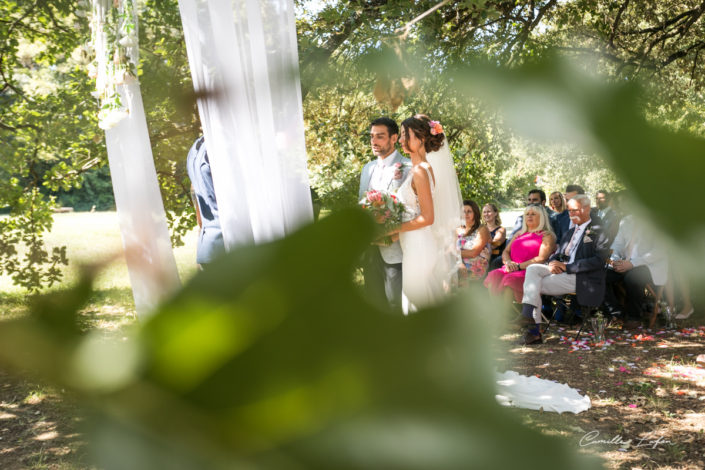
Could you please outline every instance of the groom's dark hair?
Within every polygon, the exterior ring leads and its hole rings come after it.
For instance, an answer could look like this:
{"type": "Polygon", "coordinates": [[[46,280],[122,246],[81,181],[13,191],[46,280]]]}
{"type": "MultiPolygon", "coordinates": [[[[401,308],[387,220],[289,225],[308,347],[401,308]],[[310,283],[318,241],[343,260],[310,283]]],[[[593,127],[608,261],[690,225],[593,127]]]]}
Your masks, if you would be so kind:
{"type": "Polygon", "coordinates": [[[395,134],[399,135],[399,128],[397,124],[393,119],[386,117],[381,117],[376,119],[371,122],[370,127],[379,125],[383,125],[387,127],[388,131],[390,137],[395,134]]]}

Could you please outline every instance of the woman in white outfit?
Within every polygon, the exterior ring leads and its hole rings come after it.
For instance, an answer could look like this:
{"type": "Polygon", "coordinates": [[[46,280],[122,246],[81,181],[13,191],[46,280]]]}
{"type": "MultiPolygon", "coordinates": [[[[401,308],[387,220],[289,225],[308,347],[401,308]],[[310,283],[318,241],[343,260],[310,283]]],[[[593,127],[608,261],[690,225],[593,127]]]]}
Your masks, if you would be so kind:
{"type": "Polygon", "coordinates": [[[400,142],[404,151],[411,159],[412,169],[396,193],[405,207],[405,213],[398,231],[403,254],[402,275],[403,306],[405,314],[439,302],[448,290],[453,269],[457,269],[458,254],[455,242],[455,230],[461,218],[462,204],[457,180],[441,125],[423,115],[417,115],[402,122],[400,142]],[[433,153],[439,163],[433,166],[426,157],[433,153]],[[449,203],[447,197],[442,197],[449,192],[453,195],[454,203],[449,203]],[[436,155],[442,149],[444,159],[436,155]],[[440,173],[444,179],[436,179],[440,173]],[[439,200],[445,201],[440,206],[439,200]]]}

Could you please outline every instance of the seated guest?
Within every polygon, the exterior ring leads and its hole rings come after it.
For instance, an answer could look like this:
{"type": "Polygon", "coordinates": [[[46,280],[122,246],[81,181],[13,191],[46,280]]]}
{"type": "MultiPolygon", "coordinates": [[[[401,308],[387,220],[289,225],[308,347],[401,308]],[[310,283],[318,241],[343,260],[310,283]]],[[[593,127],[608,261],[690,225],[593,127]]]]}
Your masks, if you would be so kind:
{"type": "Polygon", "coordinates": [[[640,326],[645,287],[648,283],[655,285],[662,286],[666,284],[668,276],[668,265],[666,253],[654,240],[646,229],[631,215],[627,215],[621,220],[616,238],[612,244],[612,254],[608,262],[609,268],[606,277],[607,286],[604,305],[607,311],[612,315],[623,316],[625,330],[640,326]],[[623,285],[625,292],[624,303],[619,301],[615,291],[616,285],[623,285]]]}
{"type": "Polygon", "coordinates": [[[499,269],[490,272],[484,284],[495,294],[500,294],[507,289],[513,291],[514,299],[520,303],[523,295],[523,285],[527,267],[537,263],[544,263],[555,249],[555,237],[550,227],[547,214],[541,206],[529,205],[524,212],[522,228],[511,241],[502,255],[504,266],[499,269]]]}
{"type": "MultiPolygon", "coordinates": [[[[572,226],[568,211],[564,210],[561,214],[556,214],[552,221],[552,227],[556,235],[557,240],[561,240],[562,237],[572,226]]],[[[567,206],[567,202],[576,195],[585,194],[583,187],[577,184],[567,184],[563,198],[567,206]]],[[[558,301],[554,317],[559,322],[564,320],[566,307],[565,303],[558,301]]],[[[575,316],[572,320],[577,320],[581,314],[581,310],[579,306],[575,305],[577,303],[575,298],[571,296],[571,304],[574,305],[573,310],[575,316]]],[[[594,211],[591,211],[591,218],[595,220],[594,211]]]]}
{"type": "Polygon", "coordinates": [[[596,211],[597,215],[602,221],[602,225],[605,232],[608,236],[610,242],[614,241],[619,227],[619,221],[616,213],[610,206],[610,194],[604,190],[598,190],[595,198],[596,202],[596,211]]]}
{"type": "Polygon", "coordinates": [[[609,255],[609,244],[599,225],[590,218],[590,198],[585,195],[576,195],[568,201],[568,211],[570,215],[571,227],[563,236],[556,252],[549,259],[549,264],[534,264],[529,266],[526,273],[522,303],[522,315],[530,326],[524,338],[524,344],[543,343],[539,327],[540,320],[541,294],[556,296],[576,292],[579,305],[598,306],[603,302],[605,290],[605,263],[609,255]]]}
{"type": "Polygon", "coordinates": [[[563,195],[560,191],[556,191],[551,193],[549,197],[549,202],[550,206],[557,216],[558,214],[563,213],[566,209],[566,203],[565,199],[563,195]]]}
{"type": "MultiPolygon", "coordinates": [[[[527,195],[527,205],[535,204],[542,207],[546,212],[549,217],[549,221],[554,216],[554,212],[550,209],[546,207],[546,195],[544,191],[537,188],[534,188],[529,191],[527,195]]],[[[522,221],[523,217],[521,214],[515,221],[514,226],[510,235],[507,239],[508,241],[512,239],[519,231],[522,227],[522,221]]]]}
{"type": "Polygon", "coordinates": [[[457,242],[458,248],[461,252],[462,262],[458,272],[459,278],[459,282],[462,286],[469,281],[478,280],[484,277],[487,271],[491,252],[490,245],[490,233],[487,227],[481,224],[481,219],[479,207],[476,202],[466,199],[463,203],[463,209],[465,217],[465,224],[458,228],[458,238],[457,242]]]}
{"type": "MultiPolygon", "coordinates": [[[[571,221],[568,210],[566,210],[561,213],[556,215],[552,221],[552,227],[557,238],[557,240],[561,240],[563,235],[568,231],[571,226],[571,221]]],[[[567,204],[568,201],[575,196],[581,194],[586,194],[582,186],[575,184],[570,184],[566,186],[566,190],[564,194],[564,198],[567,204]]]]}
{"type": "Polygon", "coordinates": [[[506,245],[506,230],[502,225],[498,209],[494,204],[488,203],[483,208],[483,220],[490,233],[491,247],[492,250],[490,259],[490,263],[496,259],[501,257],[506,245]]]}
{"type": "Polygon", "coordinates": [[[568,184],[564,193],[564,199],[566,200],[566,204],[571,199],[577,195],[585,194],[585,190],[581,185],[575,184],[568,184]]]}

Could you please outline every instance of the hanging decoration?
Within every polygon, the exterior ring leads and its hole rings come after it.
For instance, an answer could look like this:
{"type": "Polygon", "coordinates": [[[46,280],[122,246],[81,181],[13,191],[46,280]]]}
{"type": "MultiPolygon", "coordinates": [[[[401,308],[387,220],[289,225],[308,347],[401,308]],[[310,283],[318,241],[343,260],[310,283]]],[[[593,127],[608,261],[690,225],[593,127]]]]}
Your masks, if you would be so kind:
{"type": "Polygon", "coordinates": [[[79,0],[80,7],[89,9],[92,34],[92,46],[95,57],[89,72],[96,80],[95,96],[100,101],[99,125],[105,132],[105,141],[113,188],[127,266],[138,316],[149,315],[159,303],[170,296],[180,285],[178,274],[169,235],[166,216],[157,178],[137,72],[138,56],[138,37],[136,0],[79,0]]]}
{"type": "Polygon", "coordinates": [[[129,115],[130,109],[122,100],[117,87],[137,78],[137,65],[139,61],[137,15],[134,0],[91,0],[91,13],[92,48],[95,53],[95,59],[89,67],[89,75],[96,80],[96,89],[93,95],[99,100],[100,108],[98,115],[99,127],[105,130],[112,128],[129,115]]]}

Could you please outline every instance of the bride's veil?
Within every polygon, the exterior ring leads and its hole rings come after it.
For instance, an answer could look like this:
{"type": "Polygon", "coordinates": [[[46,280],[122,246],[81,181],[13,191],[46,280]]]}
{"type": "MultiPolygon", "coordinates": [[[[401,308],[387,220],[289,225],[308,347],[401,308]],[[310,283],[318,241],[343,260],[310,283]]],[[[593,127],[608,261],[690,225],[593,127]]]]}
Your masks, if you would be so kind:
{"type": "Polygon", "coordinates": [[[463,204],[457,176],[447,140],[444,138],[443,144],[439,150],[428,153],[426,157],[433,170],[435,182],[435,189],[433,194],[434,212],[434,221],[432,228],[437,244],[438,255],[437,274],[445,287],[449,288],[454,282],[458,266],[461,261],[456,239],[456,229],[463,224],[463,204]]]}

